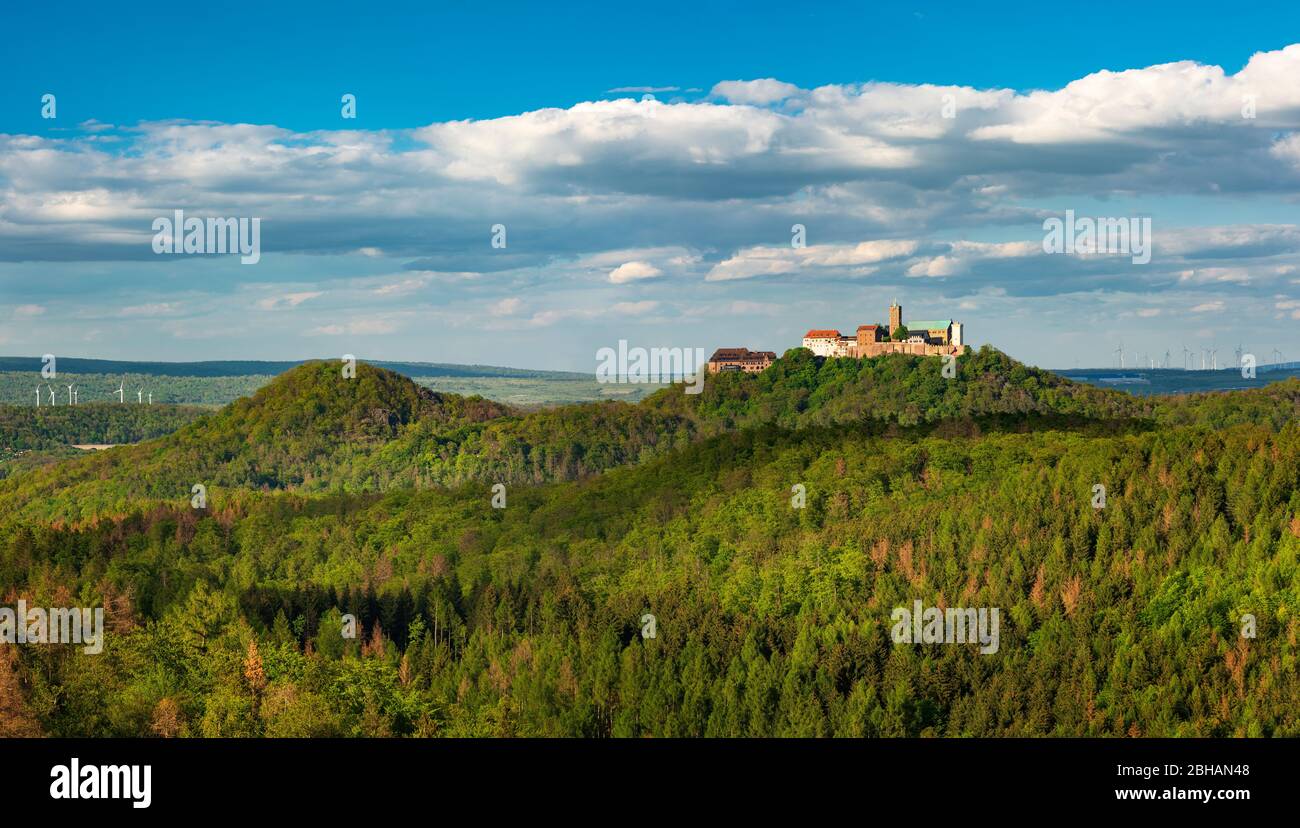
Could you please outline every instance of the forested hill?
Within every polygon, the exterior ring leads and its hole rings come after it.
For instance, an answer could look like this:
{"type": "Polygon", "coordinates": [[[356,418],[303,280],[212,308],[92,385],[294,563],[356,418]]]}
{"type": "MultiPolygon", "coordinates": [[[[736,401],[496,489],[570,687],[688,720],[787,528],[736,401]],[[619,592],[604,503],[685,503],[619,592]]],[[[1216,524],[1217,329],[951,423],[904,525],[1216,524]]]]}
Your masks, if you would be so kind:
{"type": "Polygon", "coordinates": [[[794,351],[762,375],[710,377],[700,396],[675,388],[637,405],[604,402],[525,414],[481,399],[433,394],[372,365],[346,380],[333,362],[296,367],[257,394],[149,443],[119,448],[0,482],[0,593],[36,606],[104,606],[107,632],[101,655],[70,647],[0,647],[0,735],[113,736],[817,736],[1300,736],[1300,437],[1297,380],[1250,391],[1151,402],[1058,380],[987,350],[963,357],[949,380],[936,359],[818,360],[794,351]],[[890,608],[924,605],[998,608],[1002,617],[997,649],[893,643],[890,608]],[[494,508],[488,482],[509,482],[506,508],[494,508]],[[207,509],[190,508],[192,484],[208,486],[207,509]],[[361,625],[356,640],[339,635],[344,611],[361,625]],[[646,613],[656,617],[656,638],[639,634],[646,613]]]}
{"type": "Polygon", "coordinates": [[[295,367],[252,395],[198,419],[160,439],[82,457],[5,481],[0,487],[0,501],[45,517],[74,518],[121,510],[138,501],[187,499],[193,484],[259,489],[324,488],[332,483],[331,472],[366,457],[399,438],[415,425],[446,432],[509,414],[510,408],[487,400],[434,393],[395,373],[363,364],[358,365],[355,377],[345,378],[338,363],[314,362],[295,367]]]}
{"type": "Polygon", "coordinates": [[[375,492],[393,489],[498,482],[524,484],[577,479],[679,449],[705,437],[764,425],[787,429],[874,422],[914,428],[942,422],[964,424],[958,433],[974,433],[995,418],[1022,428],[1077,427],[1098,423],[1148,427],[1160,420],[1182,424],[1266,421],[1278,428],[1294,405],[1296,380],[1263,391],[1154,401],[1072,382],[1051,373],[1027,367],[988,347],[958,359],[953,378],[943,377],[941,360],[895,355],[869,360],[824,360],[795,348],[760,375],[710,374],[701,394],[690,394],[680,385],[661,391],[639,404],[601,401],[527,413],[480,398],[434,393],[391,371],[360,363],[355,378],[344,377],[339,363],[315,362],[293,368],[261,390],[158,440],[72,460],[0,482],[0,509],[44,519],[76,520],[131,510],[145,501],[185,502],[194,484],[221,489],[375,492]]]}
{"type": "Polygon", "coordinates": [[[761,374],[726,373],[709,376],[700,395],[684,395],[679,385],[648,398],[645,404],[670,411],[688,411],[696,418],[731,428],[770,423],[788,428],[881,419],[903,425],[1004,414],[1058,415],[1093,420],[1123,419],[1153,416],[1158,403],[1118,392],[1071,381],[1051,372],[1027,366],[987,345],[956,360],[952,378],[943,376],[944,363],[939,359],[899,354],[867,359],[823,359],[802,348],[792,349],[761,374]]]}
{"type": "Polygon", "coordinates": [[[847,425],[789,430],[756,427],[701,440],[672,454],[580,481],[511,488],[507,508],[492,508],[486,488],[403,490],[364,496],[267,493],[204,512],[180,503],[79,527],[0,522],[0,587],[38,607],[85,599],[107,607],[105,652],[90,656],[73,647],[0,647],[0,734],[72,736],[1023,736],[1300,736],[1300,649],[1300,429],[1241,425],[1213,432],[1189,426],[1094,438],[1065,430],[955,437],[878,435],[847,425]],[[890,639],[891,608],[927,605],[1000,608],[998,651],[983,655],[973,646],[897,644],[890,639]],[[356,640],[339,636],[344,611],[361,624],[356,640]],[[656,617],[656,638],[640,635],[646,613],[656,617]],[[1246,614],[1258,622],[1256,638],[1239,634],[1246,614]],[[795,483],[807,489],[804,509],[790,502],[795,483]],[[1097,482],[1109,492],[1104,509],[1093,505],[1097,482]]]}

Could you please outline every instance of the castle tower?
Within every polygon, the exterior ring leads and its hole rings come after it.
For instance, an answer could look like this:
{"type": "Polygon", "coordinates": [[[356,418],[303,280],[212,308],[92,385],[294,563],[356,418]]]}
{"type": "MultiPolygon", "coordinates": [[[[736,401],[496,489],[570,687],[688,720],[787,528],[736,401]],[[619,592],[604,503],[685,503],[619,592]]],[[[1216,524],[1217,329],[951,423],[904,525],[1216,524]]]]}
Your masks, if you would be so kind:
{"type": "Polygon", "coordinates": [[[895,300],[891,305],[889,309],[889,332],[891,336],[902,324],[902,310],[895,300]]]}

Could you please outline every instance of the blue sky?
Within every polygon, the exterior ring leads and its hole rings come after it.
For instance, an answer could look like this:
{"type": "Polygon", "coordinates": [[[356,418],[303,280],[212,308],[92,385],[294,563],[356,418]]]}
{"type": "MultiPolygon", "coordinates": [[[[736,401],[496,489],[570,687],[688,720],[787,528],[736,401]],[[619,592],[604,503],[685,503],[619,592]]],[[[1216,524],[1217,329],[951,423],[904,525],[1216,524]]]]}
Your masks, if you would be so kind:
{"type": "Polygon", "coordinates": [[[318,2],[187,4],[173,17],[145,4],[60,3],[57,13],[41,2],[6,7],[5,82],[0,88],[0,131],[34,132],[46,127],[30,100],[57,88],[68,119],[121,123],[178,118],[277,124],[297,131],[332,127],[340,88],[364,98],[360,126],[370,128],[416,127],[438,120],[496,117],[603,97],[609,89],[640,86],[706,90],[723,79],[774,77],[804,87],[872,80],[1030,89],[1056,87],[1101,68],[1116,70],[1186,59],[1237,69],[1256,51],[1280,48],[1300,38],[1300,9],[1292,4],[1239,4],[1226,13],[1221,4],[1151,2],[1124,4],[1122,12],[1033,2],[1001,2],[996,13],[977,3],[758,2],[560,3],[386,3],[359,13],[356,3],[318,2]]]}
{"type": "Polygon", "coordinates": [[[0,95],[0,352],[132,359],[300,358],[348,352],[370,357],[593,370],[595,351],[623,339],[642,345],[793,347],[805,329],[878,322],[895,296],[910,316],[961,318],[975,343],[989,342],[1028,362],[1059,367],[1108,364],[1116,344],[1157,358],[1184,345],[1300,354],[1299,307],[1300,46],[1300,7],[1260,9],[1153,3],[1105,10],[1012,2],[994,14],[973,4],[741,3],[657,3],[650,14],[619,4],[388,5],[360,15],[353,4],[191,5],[179,13],[84,4],[7,9],[0,95]],[[1042,255],[1043,218],[1070,210],[1095,217],[1151,217],[1155,236],[1153,262],[1042,255]],[[180,208],[195,216],[261,216],[263,259],[250,267],[231,257],[156,256],[151,248],[151,222],[180,208]],[[357,119],[340,118],[341,93],[357,95],[357,119]],[[790,248],[792,224],[807,226],[808,248],[790,248]],[[507,226],[507,248],[490,248],[490,227],[507,226]],[[44,93],[57,95],[57,118],[41,118],[44,93]]]}

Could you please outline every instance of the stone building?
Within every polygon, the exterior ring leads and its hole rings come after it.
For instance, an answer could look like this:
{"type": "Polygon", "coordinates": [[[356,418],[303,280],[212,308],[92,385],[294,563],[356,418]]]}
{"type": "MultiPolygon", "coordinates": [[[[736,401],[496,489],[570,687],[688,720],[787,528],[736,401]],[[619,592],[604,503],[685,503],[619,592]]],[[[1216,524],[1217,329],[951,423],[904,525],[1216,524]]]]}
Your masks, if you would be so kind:
{"type": "Polygon", "coordinates": [[[885,327],[875,324],[859,325],[853,337],[841,335],[837,329],[812,329],[803,337],[803,346],[819,357],[873,357],[888,353],[904,353],[924,356],[959,355],[967,352],[962,323],[951,320],[919,320],[907,325],[903,320],[902,307],[894,302],[889,308],[889,325],[885,327]],[[907,330],[906,336],[897,341],[893,339],[894,333],[901,329],[907,330]]]}
{"type": "Polygon", "coordinates": [[[769,367],[776,358],[776,353],[769,351],[750,351],[746,348],[718,348],[707,363],[707,373],[715,373],[731,371],[738,371],[750,373],[758,373],[769,367]]]}

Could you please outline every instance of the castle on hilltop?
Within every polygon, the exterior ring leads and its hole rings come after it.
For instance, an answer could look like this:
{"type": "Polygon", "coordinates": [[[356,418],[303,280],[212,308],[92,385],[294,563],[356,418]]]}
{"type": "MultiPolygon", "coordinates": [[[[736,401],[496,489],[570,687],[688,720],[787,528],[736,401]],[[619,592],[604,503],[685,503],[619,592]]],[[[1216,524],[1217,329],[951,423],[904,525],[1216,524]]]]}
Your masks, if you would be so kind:
{"type": "Polygon", "coordinates": [[[836,329],[814,329],[806,332],[802,343],[803,347],[822,357],[872,357],[890,353],[900,353],[924,356],[961,355],[968,351],[963,339],[963,324],[950,319],[916,321],[905,325],[902,320],[902,307],[895,302],[889,307],[889,323],[887,327],[876,324],[859,325],[855,336],[843,335],[836,329]]]}
{"type": "MultiPolygon", "coordinates": [[[[949,319],[915,321],[908,325],[902,322],[902,307],[895,302],[889,307],[889,325],[867,324],[858,326],[855,336],[842,335],[837,329],[810,329],[803,338],[802,346],[820,357],[873,357],[891,353],[899,353],[923,356],[962,355],[969,350],[963,339],[963,323],[949,319]]],[[[709,373],[735,372],[760,373],[776,361],[776,353],[768,351],[752,351],[742,347],[726,347],[717,349],[706,365],[709,373]]]]}

